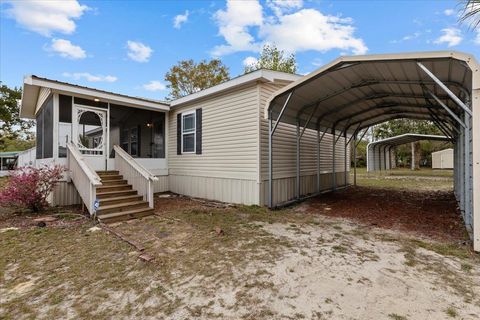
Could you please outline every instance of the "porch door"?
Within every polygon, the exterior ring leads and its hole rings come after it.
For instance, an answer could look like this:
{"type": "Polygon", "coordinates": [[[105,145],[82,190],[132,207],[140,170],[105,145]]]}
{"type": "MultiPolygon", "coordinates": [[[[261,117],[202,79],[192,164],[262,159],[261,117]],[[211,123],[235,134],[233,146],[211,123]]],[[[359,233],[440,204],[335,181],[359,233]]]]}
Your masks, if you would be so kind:
{"type": "Polygon", "coordinates": [[[75,104],[72,109],[72,140],[87,161],[94,170],[107,170],[107,159],[108,155],[107,148],[107,111],[103,109],[75,104]]]}

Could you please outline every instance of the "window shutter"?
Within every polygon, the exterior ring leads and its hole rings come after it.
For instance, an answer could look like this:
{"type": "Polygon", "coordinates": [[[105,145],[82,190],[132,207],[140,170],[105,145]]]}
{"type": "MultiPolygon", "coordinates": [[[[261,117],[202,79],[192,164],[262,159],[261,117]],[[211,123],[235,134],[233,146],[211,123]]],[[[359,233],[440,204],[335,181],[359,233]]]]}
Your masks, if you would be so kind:
{"type": "Polygon", "coordinates": [[[196,110],[196,154],[202,154],[202,109],[200,108],[196,110]]]}
{"type": "Polygon", "coordinates": [[[180,113],[178,114],[177,115],[177,155],[181,155],[182,152],[181,147],[181,141],[182,137],[181,132],[181,121],[182,121],[181,117],[181,113],[180,113]]]}

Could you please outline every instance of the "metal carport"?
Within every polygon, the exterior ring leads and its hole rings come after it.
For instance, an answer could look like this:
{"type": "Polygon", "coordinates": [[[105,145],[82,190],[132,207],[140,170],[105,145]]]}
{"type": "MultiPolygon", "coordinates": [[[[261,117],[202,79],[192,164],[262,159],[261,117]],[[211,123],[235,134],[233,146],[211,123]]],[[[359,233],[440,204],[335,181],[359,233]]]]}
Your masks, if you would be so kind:
{"type": "MultiPolygon", "coordinates": [[[[424,140],[433,141],[453,141],[449,138],[451,137],[435,135],[417,134],[408,133],[372,142],[368,144],[366,149],[367,171],[384,170],[392,169],[392,148],[405,144],[424,140]]],[[[413,156],[413,149],[412,151],[412,158],[413,156]]]]}
{"type": "MultiPolygon", "coordinates": [[[[402,118],[432,120],[440,130],[454,142],[456,158],[459,162],[455,174],[455,194],[459,203],[466,226],[473,238],[475,250],[480,251],[480,68],[473,55],[457,52],[446,52],[442,51],[341,57],[309,74],[274,93],[267,102],[265,115],[269,120],[269,172],[268,201],[269,207],[273,207],[272,197],[273,191],[273,157],[272,150],[273,136],[279,122],[287,123],[296,126],[296,198],[301,200],[300,187],[300,146],[304,129],[317,131],[317,167],[320,167],[320,143],[322,135],[327,131],[335,137],[331,152],[335,155],[336,137],[343,137],[347,143],[351,138],[355,144],[359,131],[373,125],[393,119],[402,118]]],[[[332,190],[336,188],[335,175],[335,159],[333,161],[332,190]]],[[[320,193],[320,170],[317,169],[317,192],[320,193]]]]}

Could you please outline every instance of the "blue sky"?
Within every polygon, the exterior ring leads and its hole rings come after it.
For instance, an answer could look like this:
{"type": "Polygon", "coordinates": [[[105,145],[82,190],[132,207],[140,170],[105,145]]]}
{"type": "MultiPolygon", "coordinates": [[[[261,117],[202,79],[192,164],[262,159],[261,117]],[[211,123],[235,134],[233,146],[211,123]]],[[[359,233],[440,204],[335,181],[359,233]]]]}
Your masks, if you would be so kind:
{"type": "Polygon", "coordinates": [[[135,96],[163,99],[168,93],[165,87],[164,75],[173,64],[182,59],[210,59],[217,56],[228,66],[232,77],[242,74],[245,62],[254,61],[264,43],[275,43],[279,48],[296,54],[299,73],[307,73],[341,55],[434,50],[457,50],[471,53],[480,58],[480,31],[475,32],[457,23],[459,7],[456,1],[325,1],[321,0],[211,1],[20,1],[2,0],[1,4],[0,39],[0,81],[10,86],[20,86],[24,75],[32,74],[135,96]]]}

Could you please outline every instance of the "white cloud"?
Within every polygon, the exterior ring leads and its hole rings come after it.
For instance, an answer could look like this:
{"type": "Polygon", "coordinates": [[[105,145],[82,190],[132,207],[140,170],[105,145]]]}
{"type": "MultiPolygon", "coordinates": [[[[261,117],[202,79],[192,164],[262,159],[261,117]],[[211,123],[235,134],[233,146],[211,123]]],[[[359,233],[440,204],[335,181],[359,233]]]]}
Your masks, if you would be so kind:
{"type": "Polygon", "coordinates": [[[278,23],[269,23],[262,27],[259,34],[270,43],[274,43],[280,48],[288,52],[292,52],[314,50],[324,52],[334,49],[338,49],[351,51],[355,54],[365,54],[368,49],[363,40],[354,36],[355,28],[351,25],[352,21],[350,18],[342,18],[334,16],[325,15],[318,11],[313,9],[303,9],[297,12],[279,17],[278,23]]]}
{"type": "Polygon", "coordinates": [[[189,12],[187,9],[183,15],[181,14],[174,17],[174,28],[180,29],[182,24],[188,21],[189,13],[189,12]]]}
{"type": "Polygon", "coordinates": [[[157,80],[153,80],[148,83],[147,83],[142,86],[143,88],[144,89],[148,91],[162,91],[166,89],[166,85],[161,82],[157,80]]]}
{"type": "Polygon", "coordinates": [[[217,46],[213,49],[212,54],[218,56],[240,51],[249,51],[256,52],[266,43],[274,44],[280,49],[290,53],[301,51],[313,50],[324,52],[334,49],[349,51],[355,54],[365,54],[368,49],[363,40],[354,35],[356,29],[352,26],[353,20],[349,18],[342,18],[337,16],[325,15],[314,9],[299,9],[303,6],[303,1],[289,1],[271,0],[267,2],[267,6],[274,12],[275,16],[264,16],[262,7],[258,1],[252,1],[244,2],[228,0],[226,10],[218,10],[214,16],[219,28],[219,33],[225,40],[227,44],[217,46]],[[253,31],[258,31],[256,35],[258,39],[254,36],[253,31]]]}
{"type": "Polygon", "coordinates": [[[70,34],[74,32],[76,28],[76,24],[74,20],[80,18],[85,11],[89,9],[86,5],[80,5],[77,0],[59,0],[41,1],[29,0],[15,1],[9,0],[11,7],[6,10],[7,15],[15,19],[18,24],[27,29],[38,33],[45,36],[51,36],[53,32],[58,32],[66,34],[70,34]]]}
{"type": "Polygon", "coordinates": [[[150,47],[140,42],[131,41],[127,41],[128,55],[129,58],[135,61],[140,62],[148,62],[153,51],[150,47]]]}
{"type": "Polygon", "coordinates": [[[455,13],[454,9],[445,9],[447,10],[443,10],[445,11],[443,12],[445,16],[451,16],[455,14],[455,13]]]}
{"type": "Polygon", "coordinates": [[[298,9],[303,7],[303,0],[267,0],[267,6],[271,8],[275,15],[279,16],[294,9],[298,9]]]}
{"type": "Polygon", "coordinates": [[[252,56],[249,56],[244,59],[242,63],[243,63],[243,67],[244,65],[245,67],[255,65],[258,61],[258,59],[252,56]]]}
{"type": "Polygon", "coordinates": [[[263,21],[262,7],[258,1],[259,0],[242,2],[240,1],[228,0],[226,10],[219,10],[215,13],[214,17],[219,27],[219,34],[224,38],[227,43],[226,45],[220,45],[215,47],[212,53],[215,56],[222,55],[239,51],[257,51],[260,47],[255,43],[255,39],[249,32],[249,28],[255,26],[260,26],[263,21]]]}
{"type": "Polygon", "coordinates": [[[64,77],[73,78],[71,79],[77,80],[84,79],[89,82],[115,82],[119,79],[117,77],[109,75],[104,76],[102,75],[93,75],[87,72],[75,73],[70,73],[66,72],[62,74],[64,77]]]}
{"type": "Polygon", "coordinates": [[[451,28],[447,28],[440,30],[444,33],[443,34],[433,42],[436,44],[442,44],[446,43],[448,47],[456,46],[456,45],[460,44],[463,39],[461,33],[460,29],[455,28],[453,27],[449,27],[451,28]]]}
{"type": "Polygon", "coordinates": [[[87,56],[85,51],[79,46],[72,44],[69,40],[59,39],[52,39],[51,46],[46,49],[53,52],[58,54],[62,57],[75,60],[79,59],[83,59],[87,56]]]}

